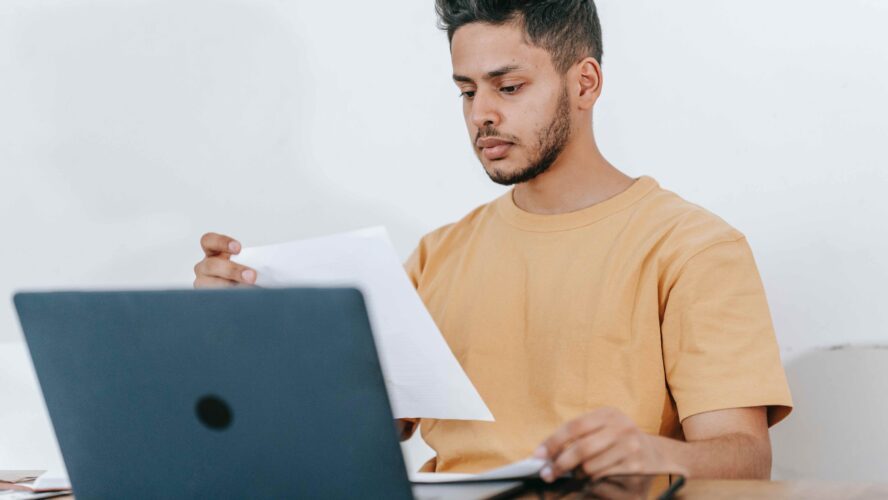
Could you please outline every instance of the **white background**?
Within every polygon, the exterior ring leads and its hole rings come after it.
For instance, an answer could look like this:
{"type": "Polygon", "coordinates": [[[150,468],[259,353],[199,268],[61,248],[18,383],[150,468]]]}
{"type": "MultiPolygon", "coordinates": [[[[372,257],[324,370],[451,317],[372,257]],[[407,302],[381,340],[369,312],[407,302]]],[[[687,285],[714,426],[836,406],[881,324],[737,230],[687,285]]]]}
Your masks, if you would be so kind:
{"type": "MultiPolygon", "coordinates": [[[[487,180],[470,149],[451,72],[446,36],[436,29],[432,0],[317,2],[257,0],[2,0],[0,10],[0,354],[0,455],[0,467],[59,467],[60,461],[9,299],[14,290],[65,287],[190,286],[201,233],[211,230],[237,235],[246,245],[271,243],[381,223],[387,225],[404,258],[421,235],[504,192],[487,180]]],[[[785,361],[818,346],[888,341],[886,216],[888,212],[888,1],[760,0],[744,2],[599,0],[605,39],[605,90],[594,121],[605,156],[630,176],[651,175],[663,186],[716,213],[749,236],[766,288],[785,361]]]]}

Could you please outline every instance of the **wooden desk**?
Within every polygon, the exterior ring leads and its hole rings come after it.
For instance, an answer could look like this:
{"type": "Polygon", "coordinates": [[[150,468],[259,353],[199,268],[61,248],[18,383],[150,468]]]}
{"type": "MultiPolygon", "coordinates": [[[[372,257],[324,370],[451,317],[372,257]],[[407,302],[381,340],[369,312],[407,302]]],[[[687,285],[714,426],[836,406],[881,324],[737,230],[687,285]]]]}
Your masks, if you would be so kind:
{"type": "Polygon", "coordinates": [[[888,483],[877,484],[828,482],[812,480],[798,481],[688,480],[687,484],[678,492],[676,498],[682,500],[710,499],[715,500],[728,499],[737,500],[754,499],[785,500],[808,499],[812,500],[831,499],[863,500],[888,498],[888,483]]]}
{"type": "MultiPolygon", "coordinates": [[[[826,482],[816,481],[774,481],[688,480],[687,484],[678,492],[677,500],[758,500],[762,499],[775,500],[881,500],[888,498],[888,483],[879,484],[826,482]]],[[[60,500],[75,500],[73,496],[56,497],[60,500]]]]}

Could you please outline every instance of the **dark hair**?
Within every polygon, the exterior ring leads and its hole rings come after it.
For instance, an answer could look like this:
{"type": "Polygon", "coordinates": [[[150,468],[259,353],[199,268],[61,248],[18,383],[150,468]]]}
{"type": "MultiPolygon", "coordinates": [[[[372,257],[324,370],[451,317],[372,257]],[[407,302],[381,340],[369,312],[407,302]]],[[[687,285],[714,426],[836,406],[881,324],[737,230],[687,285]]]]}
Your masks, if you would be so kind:
{"type": "Polygon", "coordinates": [[[522,23],[530,43],[548,51],[557,70],[562,74],[582,58],[591,56],[601,63],[603,53],[601,27],[594,0],[436,0],[439,28],[446,30],[451,43],[456,30],[467,24],[477,22],[500,25],[515,21],[522,23]]]}

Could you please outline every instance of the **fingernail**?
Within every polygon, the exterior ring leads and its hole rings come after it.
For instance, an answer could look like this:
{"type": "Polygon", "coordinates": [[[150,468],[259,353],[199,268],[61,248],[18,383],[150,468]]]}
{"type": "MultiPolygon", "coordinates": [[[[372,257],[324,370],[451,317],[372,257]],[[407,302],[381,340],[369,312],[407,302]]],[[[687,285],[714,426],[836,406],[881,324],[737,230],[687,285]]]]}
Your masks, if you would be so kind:
{"type": "Polygon", "coordinates": [[[239,242],[235,241],[231,241],[228,246],[231,253],[235,254],[239,252],[241,247],[239,242]]]}
{"type": "Polygon", "coordinates": [[[551,482],[553,473],[552,474],[552,470],[551,466],[546,466],[541,470],[540,474],[543,479],[547,482],[551,482]]]}
{"type": "Polygon", "coordinates": [[[547,458],[548,453],[546,447],[544,446],[539,446],[533,453],[533,457],[538,458],[544,459],[547,458]]]}
{"type": "Polygon", "coordinates": [[[254,282],[255,278],[255,272],[251,270],[246,270],[242,272],[242,276],[245,281],[250,283],[254,282]]]}

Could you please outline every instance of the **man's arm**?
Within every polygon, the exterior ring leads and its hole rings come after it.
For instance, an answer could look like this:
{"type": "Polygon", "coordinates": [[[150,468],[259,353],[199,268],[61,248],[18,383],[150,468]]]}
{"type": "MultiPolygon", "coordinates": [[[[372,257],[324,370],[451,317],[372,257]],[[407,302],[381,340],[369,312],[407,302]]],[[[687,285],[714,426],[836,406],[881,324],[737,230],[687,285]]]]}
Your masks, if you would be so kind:
{"type": "Polygon", "coordinates": [[[771,471],[771,447],[768,429],[766,407],[756,407],[720,410],[702,413],[688,417],[683,421],[682,425],[687,443],[658,436],[650,436],[662,454],[685,466],[689,476],[697,478],[752,479],[769,479],[771,471]]]}
{"type": "Polygon", "coordinates": [[[540,473],[544,480],[550,481],[575,468],[588,476],[596,477],[624,473],[675,473],[695,478],[739,478],[766,479],[770,478],[771,454],[766,407],[755,407],[718,410],[694,415],[681,422],[687,442],[644,434],[627,416],[615,409],[605,408],[588,413],[564,425],[542,444],[534,455],[549,460],[550,464],[540,473]]]}

